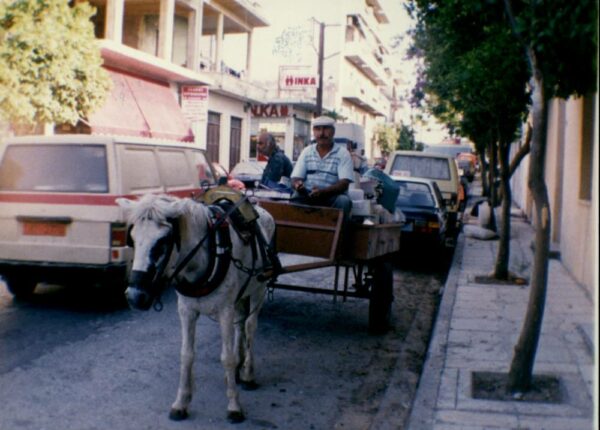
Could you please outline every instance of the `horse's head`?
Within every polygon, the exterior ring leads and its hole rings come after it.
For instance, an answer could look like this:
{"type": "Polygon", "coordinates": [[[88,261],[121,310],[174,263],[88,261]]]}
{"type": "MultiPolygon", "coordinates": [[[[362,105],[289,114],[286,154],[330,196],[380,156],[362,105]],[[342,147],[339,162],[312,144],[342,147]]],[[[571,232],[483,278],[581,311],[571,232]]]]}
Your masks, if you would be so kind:
{"type": "Polygon", "coordinates": [[[126,211],[130,226],[128,236],[128,241],[134,248],[134,258],[128,286],[125,292],[129,305],[135,309],[148,310],[163,288],[166,280],[166,269],[173,253],[173,249],[179,247],[179,219],[183,209],[182,200],[167,196],[146,195],[138,201],[134,201],[122,198],[117,199],[117,203],[126,211]]]}

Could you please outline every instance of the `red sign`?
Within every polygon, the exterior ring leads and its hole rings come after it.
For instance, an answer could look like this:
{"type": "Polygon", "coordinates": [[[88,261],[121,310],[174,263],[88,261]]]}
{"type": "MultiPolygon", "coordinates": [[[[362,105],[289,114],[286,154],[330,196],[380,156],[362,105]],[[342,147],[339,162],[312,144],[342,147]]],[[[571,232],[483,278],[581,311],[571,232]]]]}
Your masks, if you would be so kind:
{"type": "Polygon", "coordinates": [[[255,117],[286,117],[290,115],[289,106],[285,105],[264,104],[262,105],[253,105],[251,108],[252,115],[255,117]]]}
{"type": "Polygon", "coordinates": [[[209,90],[208,86],[199,86],[185,85],[181,87],[181,108],[184,115],[189,121],[199,121],[206,120],[207,116],[209,90]]]}

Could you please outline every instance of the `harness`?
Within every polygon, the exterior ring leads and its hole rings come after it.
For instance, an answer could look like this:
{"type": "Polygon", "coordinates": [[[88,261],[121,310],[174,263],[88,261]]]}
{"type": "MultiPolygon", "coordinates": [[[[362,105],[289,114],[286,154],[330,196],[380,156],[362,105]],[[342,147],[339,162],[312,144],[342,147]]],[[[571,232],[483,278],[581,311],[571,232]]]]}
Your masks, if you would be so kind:
{"type": "Polygon", "coordinates": [[[236,268],[248,275],[237,296],[236,302],[242,297],[252,277],[257,277],[270,270],[274,275],[281,267],[273,247],[267,243],[257,222],[258,214],[245,195],[226,187],[216,187],[203,195],[203,203],[208,205],[210,216],[208,223],[207,233],[179,264],[166,284],[170,284],[192,259],[207,240],[209,260],[206,270],[200,278],[192,283],[185,280],[175,283],[175,289],[184,296],[197,298],[206,296],[214,291],[222,282],[232,262],[236,268]],[[252,252],[252,267],[246,267],[242,261],[233,257],[232,252],[232,245],[229,227],[231,225],[244,243],[249,244],[252,252]],[[257,259],[259,252],[263,262],[263,267],[256,268],[257,259]]]}

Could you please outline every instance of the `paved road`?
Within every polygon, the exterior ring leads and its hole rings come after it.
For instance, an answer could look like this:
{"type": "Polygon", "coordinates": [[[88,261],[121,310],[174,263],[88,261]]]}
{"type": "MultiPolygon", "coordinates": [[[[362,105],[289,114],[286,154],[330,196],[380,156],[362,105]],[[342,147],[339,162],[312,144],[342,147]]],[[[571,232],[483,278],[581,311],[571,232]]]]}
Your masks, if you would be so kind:
{"type": "MultiPolygon", "coordinates": [[[[188,421],[177,423],[168,421],[167,414],[178,384],[180,337],[175,295],[171,292],[164,297],[165,309],[161,312],[132,312],[108,301],[99,290],[76,291],[47,286],[30,302],[15,302],[0,282],[0,429],[179,429],[221,429],[230,427],[225,418],[226,403],[222,368],[219,360],[220,338],[217,323],[206,317],[199,319],[196,390],[188,421]]],[[[402,395],[393,407],[400,420],[408,413],[426,346],[426,337],[444,274],[396,269],[394,273],[395,295],[393,329],[385,335],[373,336],[367,331],[368,301],[359,299],[333,302],[330,296],[276,290],[272,300],[267,302],[261,314],[256,346],[257,379],[261,387],[255,392],[242,392],[241,399],[248,418],[238,429],[350,429],[369,428],[384,412],[381,407],[392,373],[404,372],[402,395]]],[[[333,269],[294,274],[294,280],[307,285],[332,281],[333,269]]]]}

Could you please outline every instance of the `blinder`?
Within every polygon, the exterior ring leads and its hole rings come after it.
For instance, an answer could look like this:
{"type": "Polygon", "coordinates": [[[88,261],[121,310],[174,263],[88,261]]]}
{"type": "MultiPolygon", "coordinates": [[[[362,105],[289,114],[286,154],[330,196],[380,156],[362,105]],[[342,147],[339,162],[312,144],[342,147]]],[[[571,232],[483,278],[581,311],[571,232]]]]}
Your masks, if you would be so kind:
{"type": "MultiPolygon", "coordinates": [[[[181,244],[180,226],[178,218],[168,218],[167,221],[171,226],[171,235],[173,239],[173,242],[178,251],[180,250],[181,244]]],[[[126,239],[126,246],[133,248],[134,246],[134,242],[131,233],[133,226],[134,225],[130,225],[127,230],[126,239]]]]}

